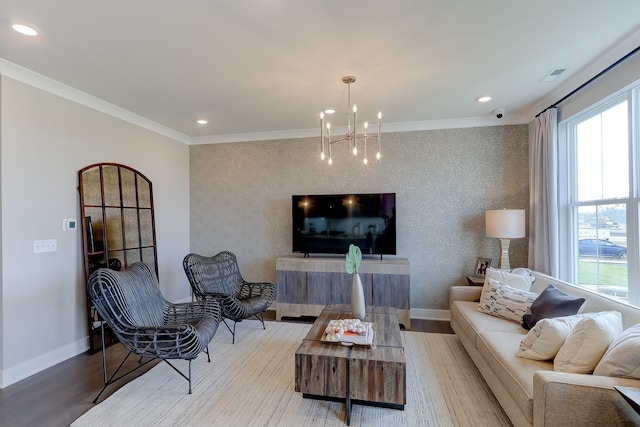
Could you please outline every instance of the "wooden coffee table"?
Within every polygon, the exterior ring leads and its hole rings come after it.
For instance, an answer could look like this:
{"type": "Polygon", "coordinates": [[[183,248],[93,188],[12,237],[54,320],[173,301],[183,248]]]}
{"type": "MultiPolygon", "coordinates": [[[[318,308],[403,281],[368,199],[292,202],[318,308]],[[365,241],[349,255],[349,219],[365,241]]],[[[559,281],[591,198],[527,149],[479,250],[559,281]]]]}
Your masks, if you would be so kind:
{"type": "Polygon", "coordinates": [[[303,393],[303,397],[329,400],[346,401],[346,424],[350,425],[352,403],[386,407],[403,410],[406,402],[406,363],[397,314],[394,308],[386,307],[367,307],[365,321],[372,322],[374,331],[374,344],[371,348],[363,346],[345,346],[341,344],[321,341],[325,328],[330,320],[352,318],[349,305],[328,305],[321,313],[295,353],[295,390],[303,393]]]}

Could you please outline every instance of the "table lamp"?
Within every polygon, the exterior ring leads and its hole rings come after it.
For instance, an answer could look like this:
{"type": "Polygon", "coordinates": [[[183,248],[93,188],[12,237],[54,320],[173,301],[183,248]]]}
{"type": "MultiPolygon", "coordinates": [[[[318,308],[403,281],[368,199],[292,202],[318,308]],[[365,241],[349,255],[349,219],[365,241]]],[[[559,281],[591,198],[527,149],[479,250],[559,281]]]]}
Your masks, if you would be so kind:
{"type": "Polygon", "coordinates": [[[525,237],[525,209],[519,209],[511,210],[505,209],[500,210],[487,210],[485,214],[486,236],[500,239],[501,251],[501,255],[498,267],[502,269],[510,269],[509,254],[509,246],[511,238],[520,238],[525,237]]]}

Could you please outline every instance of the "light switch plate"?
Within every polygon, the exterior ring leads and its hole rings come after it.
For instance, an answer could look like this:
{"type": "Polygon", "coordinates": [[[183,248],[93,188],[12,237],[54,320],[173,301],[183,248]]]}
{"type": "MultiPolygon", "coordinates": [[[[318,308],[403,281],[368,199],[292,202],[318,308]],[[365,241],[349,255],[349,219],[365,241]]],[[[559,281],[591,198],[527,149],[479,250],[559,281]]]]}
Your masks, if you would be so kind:
{"type": "Polygon", "coordinates": [[[48,240],[34,240],[33,252],[36,253],[53,252],[57,251],[57,239],[50,239],[48,240]]]}

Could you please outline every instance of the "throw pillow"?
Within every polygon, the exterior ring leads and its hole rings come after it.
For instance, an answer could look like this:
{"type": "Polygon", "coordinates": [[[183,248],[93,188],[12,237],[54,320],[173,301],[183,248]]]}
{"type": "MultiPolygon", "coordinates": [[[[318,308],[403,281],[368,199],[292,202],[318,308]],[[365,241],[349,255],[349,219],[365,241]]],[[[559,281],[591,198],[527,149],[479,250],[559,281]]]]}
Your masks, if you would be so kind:
{"type": "Polygon", "coordinates": [[[522,316],[536,299],[539,294],[519,290],[489,278],[483,290],[481,298],[478,308],[479,311],[518,323],[522,323],[522,316]]]}
{"type": "Polygon", "coordinates": [[[580,313],[584,307],[587,299],[573,297],[568,295],[551,285],[547,285],[549,286],[545,289],[531,306],[530,310],[523,316],[523,327],[530,330],[541,318],[550,318],[574,315],[580,313]]]}
{"type": "Polygon", "coordinates": [[[516,356],[535,360],[549,360],[553,359],[569,335],[571,331],[585,315],[574,315],[554,318],[540,319],[521,342],[519,348],[516,353],[516,356]]]}
{"type": "Polygon", "coordinates": [[[623,330],[621,315],[618,311],[607,311],[609,312],[592,313],[586,314],[573,329],[558,352],[554,360],[554,370],[563,372],[580,373],[592,373],[594,369],[611,343],[621,334],[623,330]]]}
{"type": "Polygon", "coordinates": [[[613,341],[596,367],[594,371],[594,375],[640,379],[640,323],[624,331],[618,338],[613,341]]]}
{"type": "Polygon", "coordinates": [[[520,268],[509,270],[496,269],[491,267],[486,270],[485,275],[486,279],[492,279],[517,289],[523,290],[529,292],[532,284],[535,279],[531,274],[530,270],[525,268],[520,268]]]}

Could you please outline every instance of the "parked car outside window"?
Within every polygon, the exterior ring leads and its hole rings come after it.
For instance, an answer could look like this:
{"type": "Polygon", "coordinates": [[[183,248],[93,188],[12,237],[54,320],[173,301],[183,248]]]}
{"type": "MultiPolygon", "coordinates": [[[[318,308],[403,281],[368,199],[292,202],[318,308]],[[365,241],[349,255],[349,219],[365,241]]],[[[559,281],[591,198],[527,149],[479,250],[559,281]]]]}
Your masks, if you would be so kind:
{"type": "Polygon", "coordinates": [[[621,258],[627,256],[627,247],[615,244],[609,241],[601,239],[581,239],[578,243],[579,256],[586,255],[621,258]]]}

